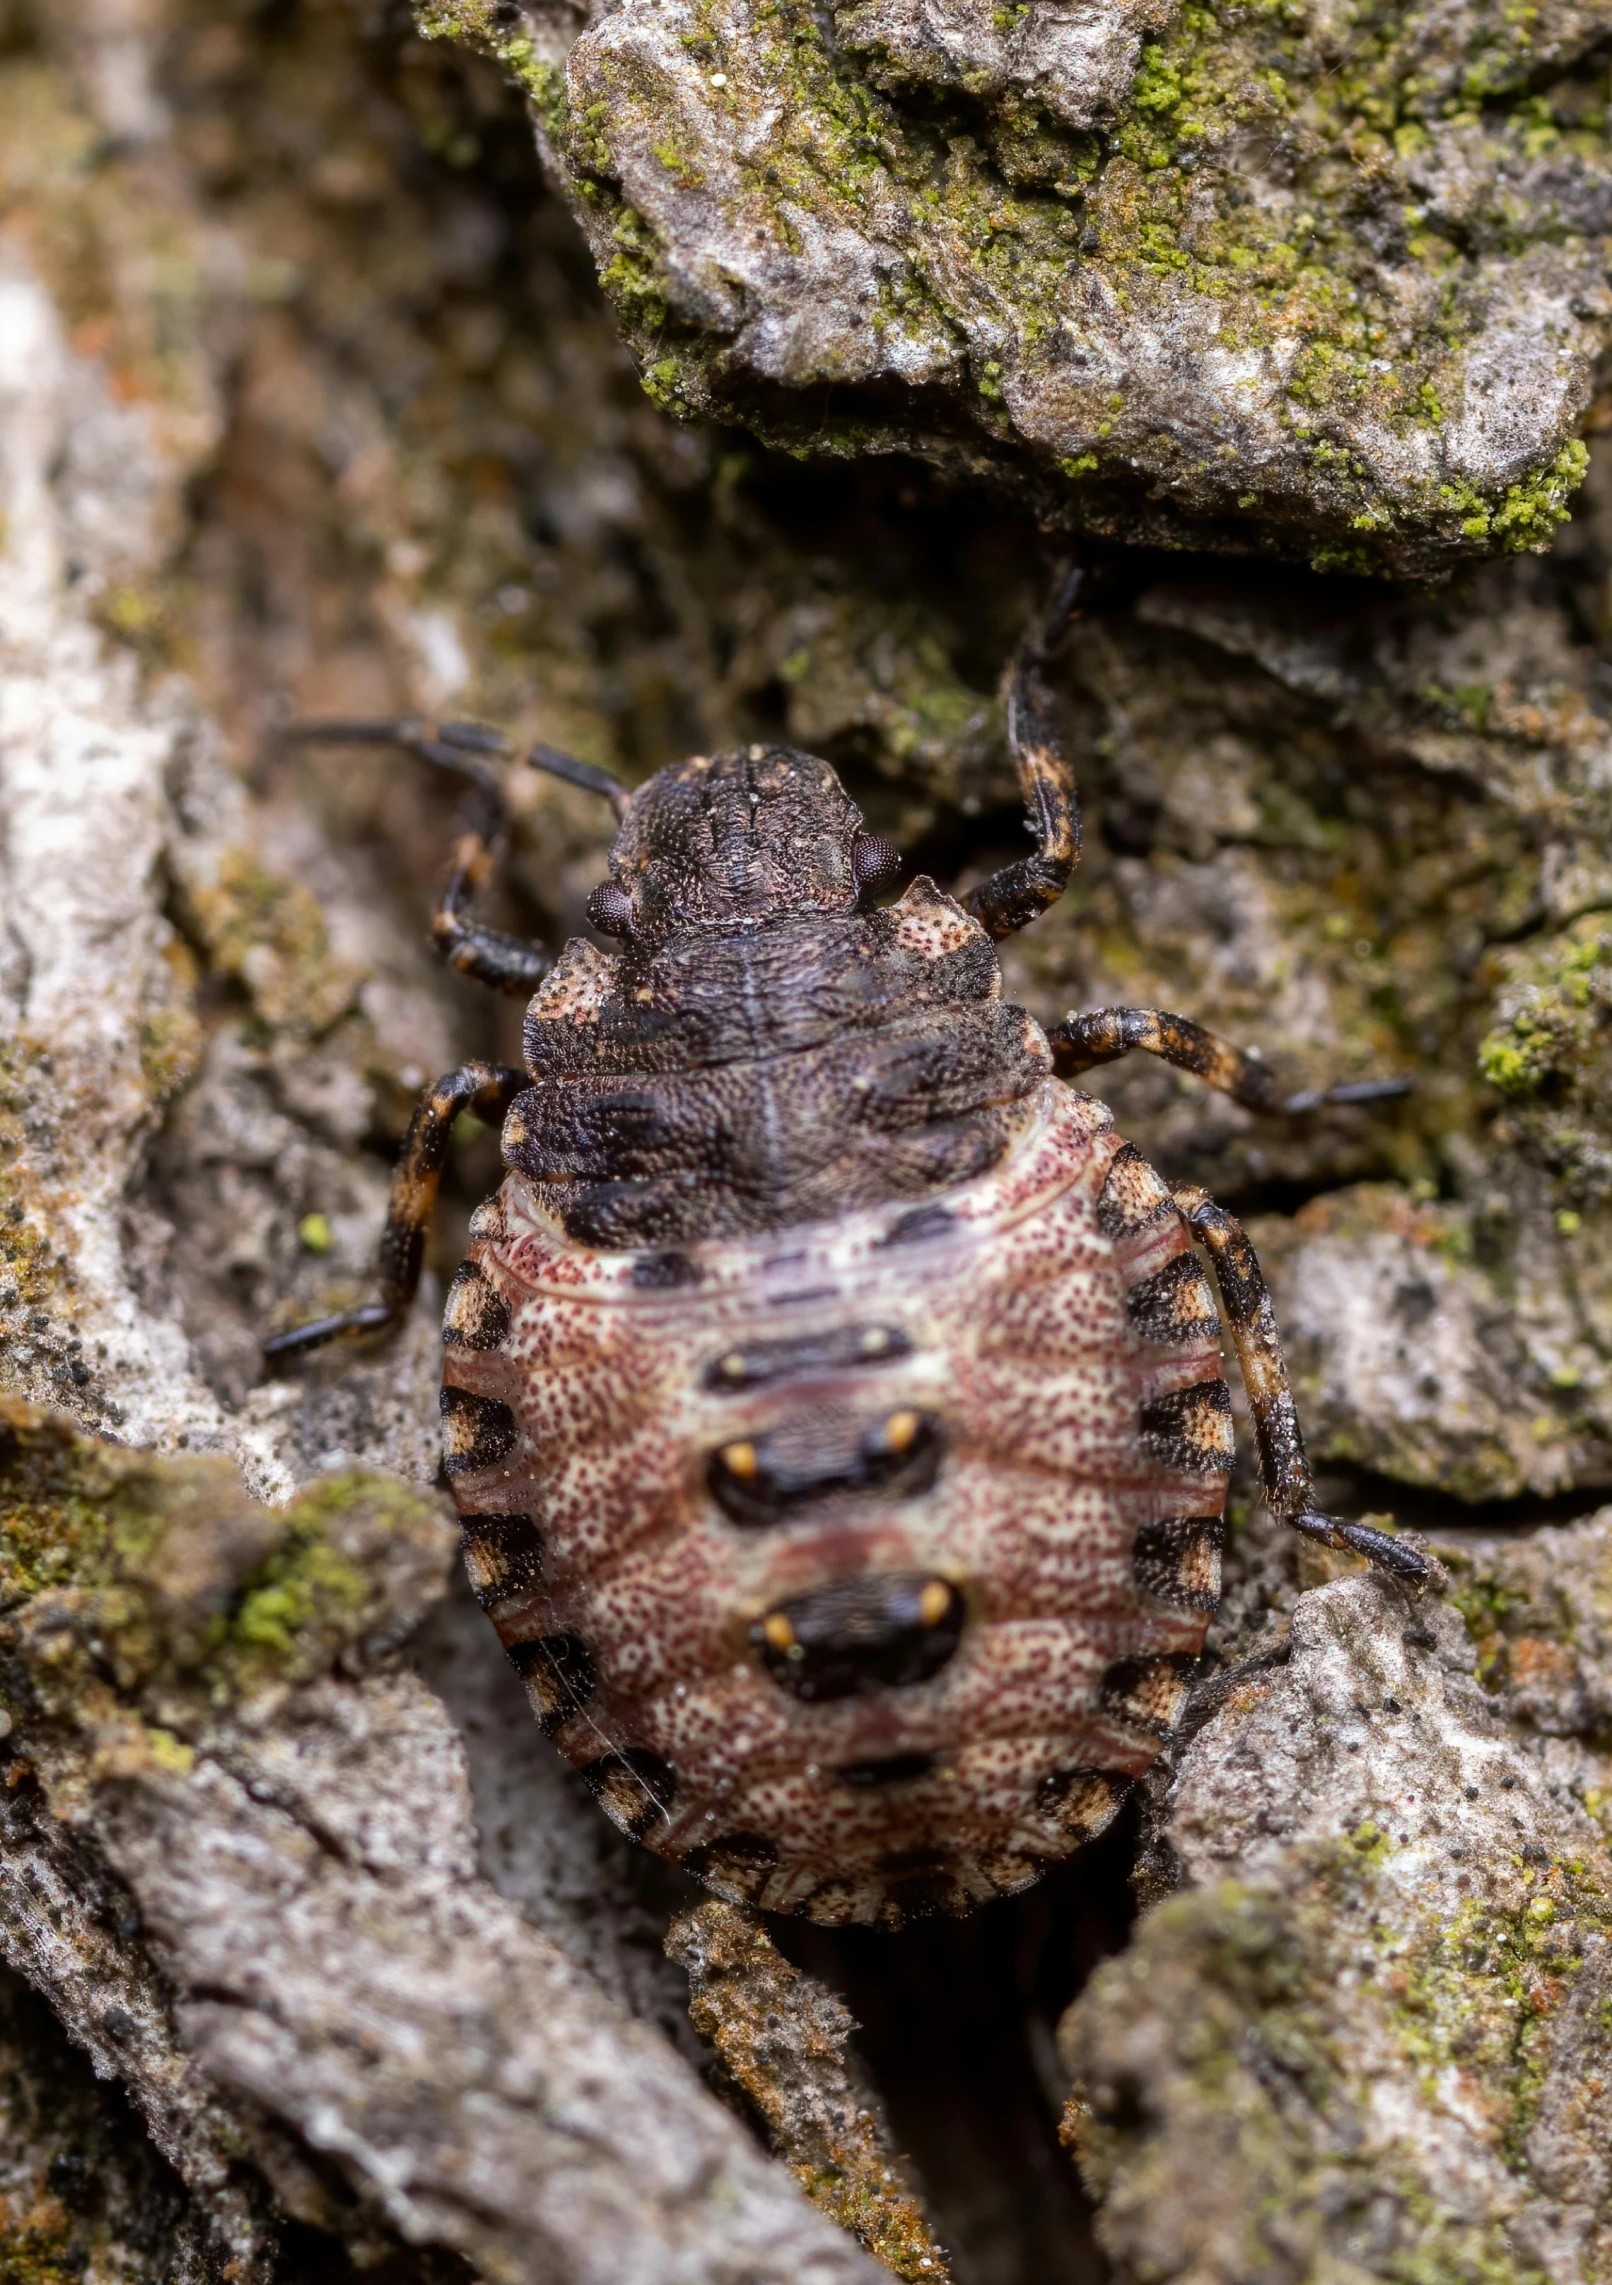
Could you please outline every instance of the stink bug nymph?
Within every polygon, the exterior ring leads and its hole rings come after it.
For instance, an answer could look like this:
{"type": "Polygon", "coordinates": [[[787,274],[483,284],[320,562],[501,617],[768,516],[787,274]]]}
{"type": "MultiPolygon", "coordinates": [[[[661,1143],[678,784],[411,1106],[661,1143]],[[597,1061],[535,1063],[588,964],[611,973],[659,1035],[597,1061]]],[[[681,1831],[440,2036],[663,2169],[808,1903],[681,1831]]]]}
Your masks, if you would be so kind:
{"type": "MultiPolygon", "coordinates": [[[[1310,1110],[1325,1096],[1278,1098],[1266,1066],[1177,1015],[1125,1008],[1073,1015],[1048,1031],[1003,998],[995,947],[1061,896],[1078,857],[1076,805],[1043,674],[1077,600],[1071,577],[1024,641],[1012,672],[1008,724],[1035,848],[958,901],[924,877],[881,906],[901,867],[820,758],[767,745],[683,761],[629,793],[602,771],[540,747],[525,758],[609,798],[620,827],[588,917],[619,949],[573,939],[558,957],[477,924],[471,906],[504,831],[500,737],[476,725],[307,724],[304,737],[389,740],[468,783],[471,811],[433,927],[438,948],[462,973],[527,997],[523,1070],[469,1062],[420,1101],[395,1176],[375,1304],[276,1336],[274,1358],[398,1321],[410,1305],[452,1120],[465,1108],[502,1119],[503,1187],[477,1211],[444,1316],[443,1440],[472,1579],[545,1728],[622,1828],[728,1897],[829,1922],[899,1922],[1023,1888],[1102,1829],[1170,1733],[1216,1601],[1232,1431],[1222,1320],[1249,1390],[1266,1498],[1286,1524],[1417,1580],[1429,1565],[1403,1542],[1318,1514],[1268,1293],[1244,1230],[1201,1189],[1167,1183],[1072,1079],[1135,1049],[1164,1057],[1257,1111],[1310,1110]]],[[[1333,1091],[1348,1101],[1401,1091],[1390,1082],[1333,1091]]]]}

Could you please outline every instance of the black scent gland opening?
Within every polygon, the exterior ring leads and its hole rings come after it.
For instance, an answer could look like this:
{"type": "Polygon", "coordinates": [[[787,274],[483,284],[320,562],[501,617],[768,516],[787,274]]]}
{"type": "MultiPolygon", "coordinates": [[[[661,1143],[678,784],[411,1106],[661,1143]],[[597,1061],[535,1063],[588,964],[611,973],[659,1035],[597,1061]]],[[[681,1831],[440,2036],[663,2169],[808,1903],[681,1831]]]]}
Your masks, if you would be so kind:
{"type": "Polygon", "coordinates": [[[516,1441],[516,1422],[508,1404],[453,1386],[444,1386],[439,1399],[443,1425],[443,1470],[450,1478],[489,1467],[509,1454],[516,1441]]]}
{"type": "Polygon", "coordinates": [[[715,1500],[732,1521],[749,1526],[774,1524],[808,1503],[835,1496],[862,1495],[889,1498],[917,1496],[934,1484],[941,1454],[941,1436],[935,1419],[913,1407],[898,1407],[869,1422],[825,1410],[803,1414],[756,1438],[739,1438],[718,1448],[708,1461],[708,1482],[715,1500]]]}
{"type": "Polygon", "coordinates": [[[903,870],[904,859],[894,845],[880,836],[859,831],[853,841],[851,855],[852,869],[858,890],[865,894],[875,894],[894,885],[903,870]]]}
{"type": "Polygon", "coordinates": [[[914,1752],[853,1762],[842,1766],[834,1773],[841,1783],[854,1788],[876,1788],[909,1782],[929,1774],[939,1757],[934,1752],[914,1752]]]}
{"type": "Polygon", "coordinates": [[[964,1600],[952,1582],[920,1573],[873,1573],[831,1581],[778,1603],[752,1626],[751,1639],[771,1677],[794,1697],[806,1702],[819,1702],[926,1682],[950,1661],[961,1641],[965,1620],[964,1600]]]}
{"type": "Polygon", "coordinates": [[[900,1328],[886,1325],[840,1326],[825,1332],[754,1342],[722,1352],[705,1367],[703,1386],[717,1392],[737,1393],[786,1381],[846,1370],[875,1367],[907,1357],[911,1352],[911,1338],[900,1328]]]}
{"type": "Polygon", "coordinates": [[[899,1246],[924,1242],[946,1235],[956,1228],[957,1218],[949,1208],[939,1204],[929,1204],[906,1210],[892,1222],[877,1242],[883,1246],[899,1246]]]}
{"type": "Polygon", "coordinates": [[[586,919],[600,933],[619,937],[629,933],[633,919],[633,906],[629,895],[614,882],[606,881],[595,888],[587,900],[586,919]]]}
{"type": "Polygon", "coordinates": [[[699,1283],[702,1274],[698,1265],[685,1254],[674,1249],[639,1254],[632,1265],[631,1282],[639,1290],[671,1290],[699,1283]]]}
{"type": "Polygon", "coordinates": [[[508,1656],[527,1684],[539,1724],[546,1735],[553,1735],[571,1714],[584,1706],[593,1696],[598,1683],[594,1660],[584,1641],[572,1633],[560,1633],[509,1646],[508,1656]]]}

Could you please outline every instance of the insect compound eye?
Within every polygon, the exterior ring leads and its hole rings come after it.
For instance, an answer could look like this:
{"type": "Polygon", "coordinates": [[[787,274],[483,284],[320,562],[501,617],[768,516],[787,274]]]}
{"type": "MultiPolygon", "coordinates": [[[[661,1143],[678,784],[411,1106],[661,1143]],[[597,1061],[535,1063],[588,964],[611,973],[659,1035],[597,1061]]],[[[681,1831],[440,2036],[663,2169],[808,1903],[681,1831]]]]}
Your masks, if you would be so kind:
{"type": "Polygon", "coordinates": [[[852,842],[851,859],[853,874],[858,890],[864,893],[875,893],[893,885],[903,869],[903,856],[890,842],[874,834],[859,832],[852,842]]]}
{"type": "Polygon", "coordinates": [[[633,908],[630,896],[613,882],[607,881],[594,888],[587,902],[586,917],[591,925],[602,933],[615,936],[625,935],[630,929],[633,917],[633,908]]]}

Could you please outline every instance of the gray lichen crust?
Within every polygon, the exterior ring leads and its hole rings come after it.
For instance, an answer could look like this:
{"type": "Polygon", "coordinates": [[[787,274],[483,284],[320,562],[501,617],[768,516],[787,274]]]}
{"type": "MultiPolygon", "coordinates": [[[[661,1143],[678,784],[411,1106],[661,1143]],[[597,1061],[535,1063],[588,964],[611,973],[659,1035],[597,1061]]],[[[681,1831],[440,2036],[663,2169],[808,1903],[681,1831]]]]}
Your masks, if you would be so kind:
{"type": "Polygon", "coordinates": [[[579,17],[563,0],[419,0],[421,28],[489,48],[529,91],[545,153],[576,209],[651,396],[668,408],[733,420],[800,452],[914,451],[948,466],[1007,477],[1083,528],[1172,545],[1269,546],[1332,568],[1430,573],[1467,553],[1541,545],[1583,472],[1574,435],[1611,308],[1603,275],[1612,181],[1603,144],[1605,7],[1470,0],[1398,10],[1374,0],[1077,0],[859,0],[820,10],[801,0],[631,0],[579,17]]]}

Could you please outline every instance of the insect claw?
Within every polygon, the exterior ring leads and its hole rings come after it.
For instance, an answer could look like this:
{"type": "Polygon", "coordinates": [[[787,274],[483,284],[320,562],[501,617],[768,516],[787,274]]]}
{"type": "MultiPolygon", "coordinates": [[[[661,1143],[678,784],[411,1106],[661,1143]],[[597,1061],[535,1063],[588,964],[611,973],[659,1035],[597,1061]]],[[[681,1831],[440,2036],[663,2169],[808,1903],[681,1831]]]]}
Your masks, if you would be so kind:
{"type": "Polygon", "coordinates": [[[1285,1098],[1279,1107],[1288,1115],[1302,1115],[1320,1108],[1366,1104],[1402,1098],[1413,1091],[1414,1081],[1406,1076],[1344,1083],[1325,1089],[1305,1089],[1285,1098]]]}
{"type": "Polygon", "coordinates": [[[267,1338],[262,1342],[262,1353],[266,1359],[277,1360],[302,1354],[340,1338],[382,1330],[396,1323],[396,1313],[387,1303],[377,1302],[349,1311],[325,1316],[267,1338]]]}
{"type": "Polygon", "coordinates": [[[1292,1529],[1316,1541],[1360,1554],[1377,1569],[1418,1585],[1437,1586],[1445,1582],[1444,1567],[1432,1553],[1369,1525],[1332,1518],[1315,1511],[1301,1511],[1284,1519],[1292,1529]]]}

